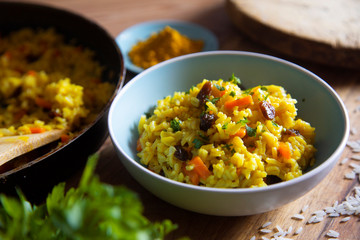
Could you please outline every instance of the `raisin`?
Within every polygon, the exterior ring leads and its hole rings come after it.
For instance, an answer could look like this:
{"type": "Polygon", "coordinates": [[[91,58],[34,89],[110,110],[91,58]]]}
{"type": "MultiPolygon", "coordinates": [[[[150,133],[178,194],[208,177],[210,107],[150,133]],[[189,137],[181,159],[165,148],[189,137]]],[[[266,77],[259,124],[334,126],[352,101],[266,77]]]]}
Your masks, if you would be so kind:
{"type": "Polygon", "coordinates": [[[282,182],[282,181],[278,176],[272,175],[267,175],[265,179],[264,178],[264,182],[268,185],[276,184],[277,183],[282,182]]]}
{"type": "Polygon", "coordinates": [[[177,145],[175,146],[176,150],[174,154],[174,156],[180,160],[184,161],[189,160],[193,157],[192,156],[191,152],[190,152],[185,149],[180,145],[177,145]]]}
{"type": "Polygon", "coordinates": [[[200,129],[204,131],[206,131],[214,124],[215,120],[215,115],[213,114],[205,113],[201,115],[200,122],[200,129]]]}
{"type": "Polygon", "coordinates": [[[269,102],[265,101],[261,101],[259,106],[260,106],[261,111],[263,115],[266,119],[271,120],[275,118],[275,109],[269,102]]]}
{"type": "Polygon", "coordinates": [[[293,129],[286,129],[284,133],[286,135],[295,136],[299,136],[300,134],[301,133],[297,130],[293,129]]]}
{"type": "Polygon", "coordinates": [[[199,99],[200,105],[204,105],[205,102],[208,95],[209,96],[210,94],[212,89],[212,85],[211,82],[207,81],[202,87],[197,96],[198,101],[199,99]]]}

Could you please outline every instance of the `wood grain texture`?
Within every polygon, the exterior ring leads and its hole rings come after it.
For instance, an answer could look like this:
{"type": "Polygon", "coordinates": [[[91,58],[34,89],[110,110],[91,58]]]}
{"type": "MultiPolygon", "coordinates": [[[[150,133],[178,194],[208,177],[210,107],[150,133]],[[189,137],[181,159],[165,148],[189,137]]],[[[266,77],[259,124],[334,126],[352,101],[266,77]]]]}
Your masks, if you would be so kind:
{"type": "Polygon", "coordinates": [[[243,32],[259,43],[285,54],[299,58],[326,64],[354,68],[360,68],[360,2],[356,0],[347,0],[343,1],[331,0],[276,0],[272,1],[264,0],[226,0],[227,11],[234,24],[243,32]]]}
{"type": "MultiPolygon", "coordinates": [[[[145,206],[145,215],[152,220],[170,219],[180,227],[167,238],[176,239],[183,236],[188,236],[192,239],[223,240],[238,240],[249,239],[255,234],[259,240],[262,235],[258,233],[260,226],[269,221],[273,223],[268,228],[278,225],[285,229],[292,225],[294,229],[301,226],[305,229],[297,236],[289,236],[293,239],[302,240],[329,239],[324,236],[331,229],[340,232],[340,240],[353,240],[360,239],[360,221],[359,216],[352,218],[348,223],[339,223],[340,218],[328,218],[317,224],[308,224],[304,221],[290,219],[294,214],[299,213],[303,206],[310,205],[304,215],[308,219],[312,212],[330,205],[335,201],[341,201],[347,196],[354,186],[359,186],[359,180],[345,180],[343,175],[350,170],[348,163],[344,165],[337,164],[331,173],[314,189],[299,199],[278,209],[267,213],[243,217],[223,217],[209,216],[190,212],[173,206],[155,197],[136,182],[127,172],[120,162],[109,139],[108,139],[99,151],[100,159],[97,171],[102,181],[116,185],[124,185],[136,192],[145,206]]],[[[215,33],[219,40],[220,48],[224,50],[234,50],[251,51],[269,54],[294,62],[312,71],[334,88],[343,100],[348,110],[352,126],[357,128],[359,133],[350,136],[351,140],[360,139],[360,109],[360,71],[353,69],[345,70],[341,68],[322,65],[292,57],[279,52],[253,41],[235,27],[227,13],[225,0],[194,0],[185,3],[181,0],[154,0],[150,1],[142,0],[135,1],[131,0],[63,0],[59,1],[43,0],[37,0],[36,2],[45,3],[74,11],[94,20],[110,32],[114,37],[126,28],[143,21],[165,19],[183,20],[197,23],[206,27],[215,33]]],[[[80,172],[67,180],[68,186],[76,186],[80,172]]],[[[350,149],[346,148],[341,158],[352,156],[350,149]]],[[[127,72],[127,79],[129,82],[134,75],[127,72]]]]}

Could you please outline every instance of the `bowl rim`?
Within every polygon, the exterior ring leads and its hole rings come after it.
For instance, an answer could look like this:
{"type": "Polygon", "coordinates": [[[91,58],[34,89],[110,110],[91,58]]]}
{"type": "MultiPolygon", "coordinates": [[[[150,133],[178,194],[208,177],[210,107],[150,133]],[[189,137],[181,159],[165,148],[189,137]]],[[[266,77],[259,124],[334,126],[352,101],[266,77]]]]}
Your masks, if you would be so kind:
{"type": "Polygon", "coordinates": [[[335,164],[335,162],[344,150],[349,136],[350,128],[350,122],[347,110],[343,102],[338,94],[330,85],[315,74],[297,64],[281,58],[265,54],[246,51],[228,50],[217,50],[219,51],[200,52],[177,57],[163,62],[149,68],[135,76],[130,82],[126,84],[120,92],[115,98],[110,108],[108,122],[110,136],[116,148],[120,151],[130,164],[160,181],[164,181],[168,184],[174,185],[180,188],[184,188],[203,191],[207,192],[228,194],[241,193],[255,193],[267,191],[272,191],[280,189],[284,187],[296,185],[305,180],[309,179],[323,171],[330,166],[335,164]],[[303,72],[325,87],[334,98],[340,107],[344,120],[344,131],[340,143],[332,154],[325,161],[315,168],[298,177],[291,180],[270,185],[265,187],[249,188],[221,188],[198,186],[180,182],[170,179],[155,173],[144,167],[137,161],[128,155],[116,140],[113,130],[113,115],[114,109],[119,99],[123,96],[127,89],[132,87],[142,76],[150,72],[163,67],[174,62],[190,58],[202,57],[208,55],[227,55],[250,56],[265,59],[283,64],[303,72]]]}
{"type": "MultiPolygon", "coordinates": [[[[159,31],[163,28],[168,25],[172,25],[176,27],[183,27],[195,29],[204,33],[202,34],[207,36],[202,39],[206,42],[210,43],[210,48],[203,49],[201,52],[210,51],[214,51],[218,49],[219,45],[218,40],[216,36],[212,31],[201,25],[193,22],[181,20],[167,19],[160,19],[158,20],[154,20],[142,22],[133,25],[126,28],[115,37],[115,39],[119,47],[123,51],[124,57],[125,67],[130,71],[134,73],[140,73],[147,70],[133,64],[127,55],[129,49],[123,48],[122,39],[126,36],[130,34],[135,30],[140,27],[150,27],[152,26],[159,27],[159,31]]],[[[154,32],[147,32],[143,35],[149,35],[154,32]]],[[[135,43],[140,40],[137,40],[136,42],[134,38],[135,43]]],[[[185,32],[180,32],[183,34],[185,32]]]]}
{"type": "Polygon", "coordinates": [[[39,3],[31,3],[18,1],[14,1],[4,0],[6,1],[0,2],[0,6],[6,6],[11,7],[15,6],[26,7],[35,7],[42,10],[47,10],[47,9],[68,15],[86,22],[90,25],[96,28],[105,35],[114,47],[119,58],[120,65],[119,68],[120,70],[117,74],[118,79],[117,79],[114,90],[108,101],[100,111],[97,116],[93,121],[82,128],[76,135],[76,136],[67,143],[59,147],[59,146],[42,155],[37,157],[26,163],[16,167],[4,172],[0,173],[0,180],[5,179],[13,174],[20,172],[25,169],[42,161],[65,148],[73,142],[80,138],[83,135],[92,127],[98,123],[108,112],[110,108],[112,103],[115,99],[116,95],[120,92],[124,84],[126,75],[126,70],[123,56],[121,50],[117,44],[114,38],[105,28],[95,21],[81,14],[71,10],[65,8],[39,3]]]}

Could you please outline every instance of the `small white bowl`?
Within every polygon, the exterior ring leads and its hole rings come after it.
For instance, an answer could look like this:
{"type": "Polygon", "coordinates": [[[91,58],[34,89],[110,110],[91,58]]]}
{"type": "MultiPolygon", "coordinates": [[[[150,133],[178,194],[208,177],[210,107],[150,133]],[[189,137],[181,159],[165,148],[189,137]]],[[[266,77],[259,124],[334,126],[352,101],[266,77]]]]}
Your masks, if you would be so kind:
{"type": "Polygon", "coordinates": [[[349,119],[345,106],[335,91],[325,82],[316,75],[297,65],[281,59],[261,54],[235,51],[215,51],[192,54],[176,58],[159,64],[139,74],[122,89],[115,99],[110,109],[108,121],[110,135],[118,155],[126,168],[135,179],[151,192],[160,198],[172,204],[185,209],[204,214],[229,216],[252,215],[272,210],[290,202],[302,196],[316,186],[320,181],[324,179],[336,163],[344,149],[349,135],[349,119]],[[150,171],[139,163],[136,150],[136,142],[138,137],[137,126],[141,115],[156,105],[157,100],[172,94],[176,91],[187,91],[192,86],[200,82],[205,78],[211,80],[222,78],[227,80],[233,73],[240,78],[243,84],[248,88],[256,86],[273,84],[283,86],[291,96],[297,100],[298,116],[311,124],[316,130],[315,146],[317,149],[315,165],[307,172],[296,179],[271,185],[267,187],[244,189],[229,189],[209,188],[182,183],[171,180],[150,171]]]}
{"type": "Polygon", "coordinates": [[[125,67],[129,70],[135,73],[141,73],[144,69],[140,67],[133,64],[130,59],[128,55],[133,46],[137,44],[139,41],[143,41],[149,38],[151,34],[159,32],[167,26],[169,26],[176,30],[182,34],[192,39],[203,40],[204,42],[204,47],[202,51],[212,51],[218,49],[218,41],[216,37],[212,32],[201,26],[196,24],[182,21],[166,20],[161,20],[157,21],[153,21],[141,23],[135,25],[126,29],[122,32],[116,37],[116,41],[124,55],[125,67]]]}

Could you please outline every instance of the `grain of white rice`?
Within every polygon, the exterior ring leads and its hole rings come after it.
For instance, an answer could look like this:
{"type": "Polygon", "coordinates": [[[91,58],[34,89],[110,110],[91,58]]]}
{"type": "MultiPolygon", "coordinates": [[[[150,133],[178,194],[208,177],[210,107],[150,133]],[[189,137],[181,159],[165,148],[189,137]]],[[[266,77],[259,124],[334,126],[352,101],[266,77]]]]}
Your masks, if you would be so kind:
{"type": "Polygon", "coordinates": [[[354,127],[353,126],[350,130],[350,132],[352,135],[356,135],[358,133],[356,128],[354,127]]]}
{"type": "Polygon", "coordinates": [[[270,240],[268,238],[263,236],[261,239],[264,240],[270,240]]]}
{"type": "Polygon", "coordinates": [[[335,208],[333,207],[325,207],[324,210],[327,214],[334,213],[335,213],[335,208]]]}
{"type": "Polygon", "coordinates": [[[352,151],[354,153],[360,153],[360,148],[353,148],[352,151]]]}
{"type": "Polygon", "coordinates": [[[340,165],[344,165],[347,161],[348,163],[349,158],[345,157],[345,159],[344,157],[340,163],[340,165]]]}
{"type": "Polygon", "coordinates": [[[287,234],[291,234],[293,230],[293,227],[291,225],[286,232],[287,234]]]}
{"type": "Polygon", "coordinates": [[[339,221],[342,222],[346,222],[350,220],[350,217],[346,217],[344,218],[343,218],[339,221]]]}
{"type": "Polygon", "coordinates": [[[344,176],[345,179],[350,179],[351,180],[355,179],[356,175],[357,174],[353,171],[346,173],[344,176]]]}
{"type": "Polygon", "coordinates": [[[296,214],[292,216],[292,218],[298,220],[302,220],[306,218],[302,215],[300,214],[296,214]]]}
{"type": "Polygon", "coordinates": [[[313,212],[313,215],[316,215],[318,217],[324,217],[326,214],[326,212],[322,210],[318,210],[318,211],[313,212]]]}
{"type": "Polygon", "coordinates": [[[314,216],[310,217],[310,218],[307,222],[308,224],[309,222],[309,224],[314,222],[316,218],[316,216],[314,216]]]}
{"type": "Polygon", "coordinates": [[[263,228],[267,227],[273,223],[269,221],[270,222],[266,222],[266,223],[262,225],[262,229],[263,228]]]}
{"type": "Polygon", "coordinates": [[[294,235],[297,235],[301,233],[303,229],[303,227],[299,227],[294,233],[294,235]]]}
{"type": "Polygon", "coordinates": [[[355,155],[351,156],[351,159],[353,160],[360,161],[360,155],[355,155]]]}
{"type": "Polygon", "coordinates": [[[338,217],[341,215],[339,213],[335,212],[336,213],[332,213],[327,216],[330,217],[335,217],[333,218],[338,217]]]}
{"type": "Polygon", "coordinates": [[[301,213],[303,213],[308,209],[309,205],[305,205],[301,210],[301,213]]]}
{"type": "Polygon", "coordinates": [[[258,230],[262,233],[270,233],[273,231],[269,229],[264,229],[266,228],[258,230]]]}
{"type": "Polygon", "coordinates": [[[252,240],[256,240],[256,236],[253,236],[249,239],[252,240]]]}
{"type": "Polygon", "coordinates": [[[360,148],[360,143],[357,141],[348,141],[347,144],[347,146],[351,148],[352,149],[360,148]]]}
{"type": "Polygon", "coordinates": [[[329,230],[327,234],[325,235],[329,237],[338,238],[340,235],[341,234],[333,230],[329,230]]]}

